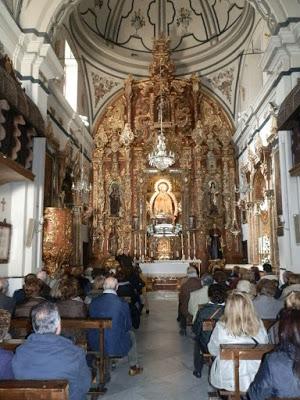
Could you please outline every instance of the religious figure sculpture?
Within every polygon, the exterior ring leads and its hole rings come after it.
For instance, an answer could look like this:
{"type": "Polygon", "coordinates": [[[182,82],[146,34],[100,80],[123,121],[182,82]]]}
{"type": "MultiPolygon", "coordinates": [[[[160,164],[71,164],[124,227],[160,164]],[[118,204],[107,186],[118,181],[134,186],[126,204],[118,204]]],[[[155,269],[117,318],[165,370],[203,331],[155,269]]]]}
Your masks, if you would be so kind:
{"type": "Polygon", "coordinates": [[[208,240],[209,254],[211,260],[221,259],[223,258],[222,245],[222,237],[221,232],[217,227],[215,222],[209,232],[208,240]]]}
{"type": "Polygon", "coordinates": [[[113,216],[119,216],[120,208],[121,204],[120,193],[120,189],[118,184],[116,183],[112,183],[110,190],[109,198],[110,202],[110,215],[113,216]]]}
{"type": "Polygon", "coordinates": [[[217,206],[219,192],[214,181],[210,181],[212,182],[209,182],[209,215],[214,215],[218,214],[218,204],[217,206]]]}
{"type": "Polygon", "coordinates": [[[160,183],[158,187],[159,192],[155,199],[154,204],[154,212],[155,216],[169,216],[174,214],[172,199],[170,195],[168,193],[168,187],[166,183],[160,183]]]}

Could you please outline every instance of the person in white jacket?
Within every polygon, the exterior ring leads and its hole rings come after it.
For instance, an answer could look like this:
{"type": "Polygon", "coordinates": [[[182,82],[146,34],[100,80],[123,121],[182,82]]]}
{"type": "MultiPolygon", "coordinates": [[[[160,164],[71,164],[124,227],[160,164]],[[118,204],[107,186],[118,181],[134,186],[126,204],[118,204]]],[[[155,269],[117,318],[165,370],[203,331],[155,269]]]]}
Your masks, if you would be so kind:
{"type": "MultiPolygon", "coordinates": [[[[210,383],[216,388],[230,391],[234,391],[234,368],[233,361],[229,360],[220,360],[220,344],[230,344],[257,343],[264,344],[268,343],[268,335],[261,320],[257,316],[250,298],[246,293],[239,292],[235,290],[230,293],[227,299],[223,316],[217,323],[214,329],[208,344],[208,349],[211,354],[216,357],[211,368],[210,375],[210,383]]],[[[240,367],[239,371],[240,377],[240,388],[242,392],[246,392],[250,384],[253,380],[261,362],[257,360],[245,360],[240,362],[240,367]]]]}

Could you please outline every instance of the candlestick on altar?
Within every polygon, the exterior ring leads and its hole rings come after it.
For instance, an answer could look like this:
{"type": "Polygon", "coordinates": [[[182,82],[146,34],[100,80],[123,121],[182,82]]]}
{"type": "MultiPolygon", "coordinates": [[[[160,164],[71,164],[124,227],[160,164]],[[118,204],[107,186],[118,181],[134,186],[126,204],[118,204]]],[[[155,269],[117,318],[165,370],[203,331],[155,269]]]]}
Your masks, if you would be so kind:
{"type": "Polygon", "coordinates": [[[142,240],[141,235],[139,232],[139,257],[141,260],[142,256],[142,241],[141,238],[142,240]]]}
{"type": "Polygon", "coordinates": [[[137,254],[137,238],[135,232],[134,234],[134,256],[138,255],[137,254]]]}
{"type": "Polygon", "coordinates": [[[190,239],[190,233],[188,230],[187,234],[188,244],[188,257],[189,261],[191,258],[191,254],[190,249],[191,251],[190,244],[191,246],[190,239]]]}
{"type": "Polygon", "coordinates": [[[185,259],[184,248],[183,233],[181,233],[181,244],[182,256],[182,260],[184,260],[185,259]]]}
{"type": "Polygon", "coordinates": [[[147,254],[147,233],[145,233],[144,249],[144,255],[146,258],[147,254]]]}
{"type": "Polygon", "coordinates": [[[196,259],[196,243],[195,232],[193,232],[193,248],[194,252],[193,250],[194,255],[194,259],[196,259]]]}

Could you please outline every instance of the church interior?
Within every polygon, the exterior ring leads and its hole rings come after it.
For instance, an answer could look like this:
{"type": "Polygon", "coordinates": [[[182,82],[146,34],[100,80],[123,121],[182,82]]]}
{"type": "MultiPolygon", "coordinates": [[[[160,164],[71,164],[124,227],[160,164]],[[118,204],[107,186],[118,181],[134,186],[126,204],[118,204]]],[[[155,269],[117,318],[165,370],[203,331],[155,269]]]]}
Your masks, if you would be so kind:
{"type": "MultiPolygon", "coordinates": [[[[188,266],[193,264],[200,275],[218,268],[230,274],[234,265],[247,269],[270,264],[274,275],[281,278],[285,271],[300,275],[300,73],[300,0],[123,0],[0,0],[0,277],[9,280],[9,294],[21,288],[26,275],[43,270],[53,279],[75,267],[115,270],[119,265],[118,256],[138,263],[143,273],[150,300],[151,317],[153,307],[161,308],[167,314],[172,310],[175,321],[167,323],[177,331],[175,302],[188,266]]],[[[127,377],[121,377],[120,389],[109,390],[108,398],[116,398],[125,390],[124,399],[154,399],[175,383],[177,374],[185,389],[191,388],[191,399],[198,397],[197,384],[182,368],[192,361],[186,358],[193,341],[172,333],[171,347],[163,327],[157,340],[165,344],[157,347],[157,356],[148,355],[149,340],[151,321],[141,321],[142,330],[136,335],[155,379],[153,363],[167,359],[173,347],[182,346],[185,361],[179,363],[179,350],[173,354],[172,381],[169,375],[159,381],[157,392],[140,378],[130,391],[124,389],[127,377]],[[142,394],[139,385],[149,386],[149,396],[142,394]]],[[[205,399],[209,390],[206,369],[206,381],[201,390],[201,398],[205,399]]],[[[165,399],[176,399],[180,397],[175,388],[165,399]]],[[[161,325],[157,309],[152,316],[161,325]]],[[[162,374],[168,363],[159,367],[162,374]]]]}

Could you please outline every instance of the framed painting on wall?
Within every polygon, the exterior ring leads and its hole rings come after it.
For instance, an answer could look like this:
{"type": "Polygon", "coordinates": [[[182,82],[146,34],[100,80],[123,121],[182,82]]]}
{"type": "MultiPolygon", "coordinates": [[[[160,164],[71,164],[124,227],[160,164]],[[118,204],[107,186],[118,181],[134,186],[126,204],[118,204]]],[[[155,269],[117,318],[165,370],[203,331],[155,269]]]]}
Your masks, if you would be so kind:
{"type": "Polygon", "coordinates": [[[5,219],[4,218],[4,222],[0,222],[0,263],[6,263],[9,261],[9,257],[11,240],[12,225],[7,223],[5,219]]]}

